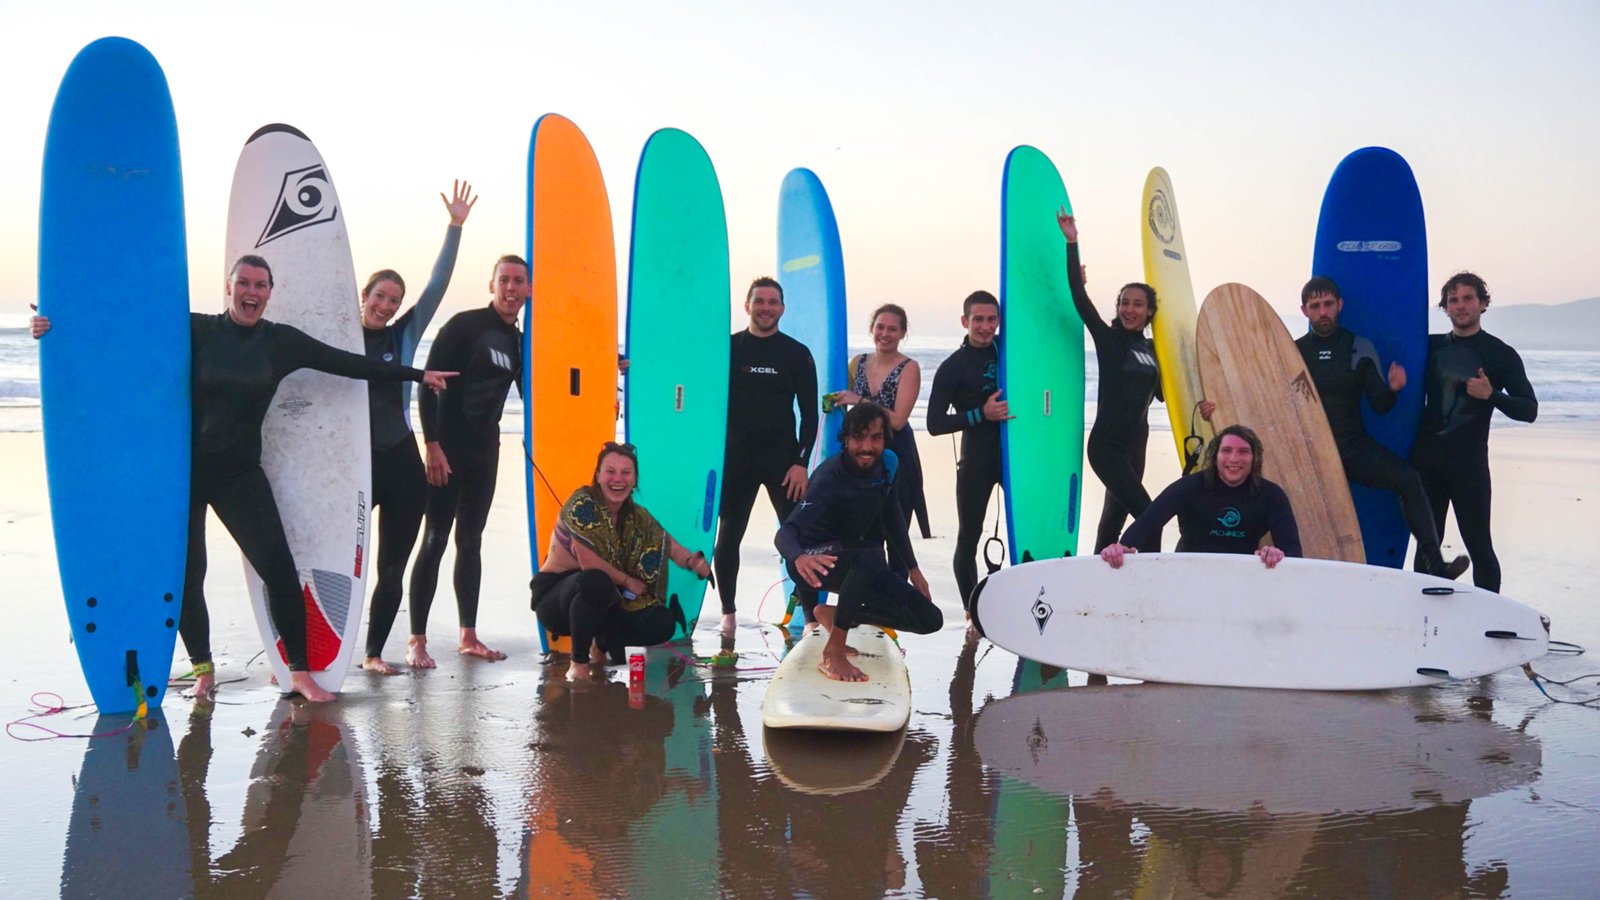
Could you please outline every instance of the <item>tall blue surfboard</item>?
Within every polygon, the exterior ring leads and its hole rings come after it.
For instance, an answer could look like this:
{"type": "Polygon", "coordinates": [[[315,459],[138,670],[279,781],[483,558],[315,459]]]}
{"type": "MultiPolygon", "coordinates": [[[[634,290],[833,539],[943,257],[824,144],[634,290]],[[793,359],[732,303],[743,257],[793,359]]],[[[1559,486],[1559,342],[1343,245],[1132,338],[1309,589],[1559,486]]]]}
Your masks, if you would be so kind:
{"type": "MultiPolygon", "coordinates": [[[[1426,361],[1429,296],[1426,233],[1422,201],[1412,170],[1400,155],[1386,148],[1370,147],[1348,154],[1335,170],[1322,202],[1313,255],[1312,273],[1334,279],[1344,300],[1340,324],[1373,342],[1379,355],[1379,372],[1386,375],[1390,362],[1400,362],[1409,376],[1394,408],[1380,417],[1363,401],[1363,420],[1370,435],[1402,458],[1408,458],[1418,428],[1423,401],[1423,368],[1426,361]]],[[[1351,490],[1369,563],[1397,568],[1404,564],[1410,535],[1395,493],[1352,484],[1351,490]]]]}
{"type": "Polygon", "coordinates": [[[39,255],[39,312],[51,320],[52,330],[40,343],[43,428],[56,552],[73,639],[90,693],[102,713],[129,712],[161,703],[170,672],[184,582],[190,455],[190,330],[184,212],[177,128],[166,80],[156,60],[136,42],[107,37],[85,47],[69,66],[55,98],[46,139],[41,192],[39,255]],[[118,273],[114,288],[97,289],[84,283],[85,270],[118,273]]]}
{"type": "MultiPolygon", "coordinates": [[[[682,546],[711,558],[718,518],[728,405],[730,334],[730,278],[727,227],[721,190],[710,158],[692,135],[669,127],[653,133],[642,151],[636,175],[628,278],[626,423],[628,440],[639,450],[641,475],[637,499],[682,546]]],[[[706,583],[678,566],[669,567],[668,599],[677,599],[686,621],[673,638],[684,638],[693,630],[704,603],[706,583]]]]}
{"type": "MultiPolygon", "coordinates": [[[[778,225],[778,279],[784,288],[785,310],[780,329],[805,345],[812,353],[820,396],[848,388],[847,303],[842,249],[836,219],[826,190],[815,173],[806,168],[795,168],[785,175],[780,191],[778,225]]],[[[844,410],[839,408],[822,417],[811,456],[812,468],[837,451],[844,410]]],[[[794,584],[785,577],[785,596],[793,596],[794,584]]],[[[798,632],[803,623],[798,616],[791,620],[792,629],[798,632]]]]}

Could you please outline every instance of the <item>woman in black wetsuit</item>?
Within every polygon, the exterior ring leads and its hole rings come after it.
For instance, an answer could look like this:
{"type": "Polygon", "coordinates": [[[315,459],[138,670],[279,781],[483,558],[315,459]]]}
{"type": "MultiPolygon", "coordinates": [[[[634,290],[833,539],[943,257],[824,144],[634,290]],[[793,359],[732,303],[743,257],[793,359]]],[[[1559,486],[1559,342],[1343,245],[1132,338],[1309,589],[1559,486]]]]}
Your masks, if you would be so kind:
{"type": "MultiPolygon", "coordinates": [[[[427,501],[427,479],[409,419],[410,392],[407,386],[393,382],[372,382],[369,388],[372,447],[372,509],[382,508],[378,530],[376,584],[371,598],[363,669],[386,675],[400,674],[398,668],[380,658],[402,600],[405,569],[420,530],[427,501]]],[[[390,268],[372,274],[362,292],[362,322],[367,358],[411,366],[422,336],[438,308],[451,279],[464,223],[476,201],[467,182],[455,181],[451,199],[440,194],[450,215],[450,224],[429,281],[411,309],[395,318],[407,290],[402,277],[390,268]]],[[[416,668],[432,668],[435,664],[426,651],[425,622],[412,621],[405,662],[416,668]]]]}
{"type": "MultiPolygon", "coordinates": [[[[220,314],[191,313],[192,460],[187,564],[179,631],[196,670],[195,696],[208,696],[216,684],[210,644],[209,616],[202,589],[207,565],[205,538],[206,506],[213,508],[267,588],[269,617],[281,639],[291,674],[290,690],[313,702],[331,701],[335,696],[316,684],[308,671],[305,610],[300,581],[271,487],[261,466],[261,427],[280,381],[301,367],[364,380],[420,381],[437,392],[451,373],[424,372],[332,348],[294,328],[262,319],[274,285],[269,263],[259,256],[247,255],[234,262],[225,288],[229,307],[220,314]]],[[[49,330],[49,320],[35,316],[32,331],[36,339],[49,330]]]]}
{"type": "MultiPolygon", "coordinates": [[[[1056,215],[1067,244],[1067,272],[1073,301],[1094,341],[1099,373],[1097,412],[1087,445],[1089,465],[1107,488],[1094,546],[1095,553],[1116,542],[1128,515],[1139,516],[1152,502],[1142,483],[1148,439],[1148,411],[1153,399],[1163,399],[1153,343],[1144,333],[1156,314],[1157,300],[1155,289],[1144,283],[1128,283],[1118,293],[1115,318],[1109,325],[1102,319],[1087,296],[1077,242],[1078,231],[1073,217],[1063,209],[1056,215]]],[[[1159,550],[1159,532],[1154,546],[1140,548],[1149,551],[1159,550]]]]}

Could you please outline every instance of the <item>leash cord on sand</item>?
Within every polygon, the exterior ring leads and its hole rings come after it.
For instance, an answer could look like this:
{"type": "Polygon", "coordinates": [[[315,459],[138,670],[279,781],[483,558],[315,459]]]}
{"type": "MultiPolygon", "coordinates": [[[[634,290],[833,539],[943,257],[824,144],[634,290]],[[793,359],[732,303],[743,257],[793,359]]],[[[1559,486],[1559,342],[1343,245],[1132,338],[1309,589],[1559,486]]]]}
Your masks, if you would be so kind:
{"type": "Polygon", "coordinates": [[[68,706],[60,695],[50,691],[39,691],[30,696],[30,703],[41,710],[6,724],[6,733],[14,739],[26,742],[34,742],[65,738],[85,739],[116,736],[127,732],[145,719],[145,715],[138,715],[125,725],[110,731],[84,734],[66,733],[36,724],[32,720],[56,715],[72,710],[92,708],[93,703],[68,706]],[[43,734],[23,737],[12,729],[32,729],[43,734]],[[55,698],[53,703],[40,701],[40,697],[55,698]]]}
{"type": "MultiPolygon", "coordinates": [[[[1584,706],[1591,708],[1600,708],[1600,694],[1580,700],[1553,697],[1546,689],[1545,684],[1563,687],[1569,687],[1575,683],[1591,679],[1600,680],[1600,673],[1586,674],[1563,680],[1551,679],[1536,672],[1528,662],[1521,666],[1525,674],[1548,700],[1555,703],[1584,706]]],[[[1582,655],[1585,651],[1584,647],[1569,642],[1550,640],[1548,653],[1568,655],[1582,655]]]]}

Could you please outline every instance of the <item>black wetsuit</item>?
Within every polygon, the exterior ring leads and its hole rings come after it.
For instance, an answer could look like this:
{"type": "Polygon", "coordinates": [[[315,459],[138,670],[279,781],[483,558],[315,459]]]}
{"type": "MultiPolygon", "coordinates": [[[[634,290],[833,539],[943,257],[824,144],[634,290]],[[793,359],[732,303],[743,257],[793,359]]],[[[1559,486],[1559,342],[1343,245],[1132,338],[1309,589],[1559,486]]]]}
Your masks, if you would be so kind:
{"type": "Polygon", "coordinates": [[[203,590],[207,561],[205,538],[206,506],[213,508],[267,588],[269,614],[282,642],[290,671],[307,670],[305,607],[299,578],[271,487],[261,465],[261,428],[281,380],[302,367],[361,380],[421,381],[423,373],[413,368],[376,361],[323,344],[293,327],[263,320],[248,328],[239,326],[226,314],[191,314],[192,467],[186,576],[179,630],[193,663],[211,660],[209,617],[203,590]]]}
{"type": "Polygon", "coordinates": [[[1418,542],[1419,570],[1433,571],[1442,562],[1439,538],[1421,478],[1411,465],[1367,434],[1360,409],[1363,395],[1378,415],[1388,414],[1398,400],[1380,371],[1378,355],[1371,342],[1340,326],[1326,339],[1311,332],[1295,340],[1323,404],[1348,481],[1398,494],[1408,528],[1418,542]]]}
{"type": "Polygon", "coordinates": [[[825,460],[814,472],[802,501],[780,528],[775,539],[810,621],[819,589],[839,594],[835,625],[843,629],[868,624],[926,635],[942,628],[942,613],[900,574],[892,571],[884,547],[908,570],[917,567],[904,514],[895,491],[898,459],[893,450],[885,450],[879,462],[867,471],[858,471],[842,453],[825,460]],[[809,588],[794,567],[794,561],[803,555],[831,554],[837,558],[833,568],[822,577],[820,589],[809,588]]]}
{"type": "Polygon", "coordinates": [[[927,413],[927,432],[934,436],[961,431],[962,435],[956,482],[958,529],[953,567],[964,610],[977,582],[976,553],[991,492],[1001,482],[1001,440],[1000,423],[983,418],[983,405],[999,388],[998,337],[987,347],[974,347],[966,340],[936,368],[927,413]]]}
{"type": "MultiPolygon", "coordinates": [[[[376,584],[371,597],[365,653],[368,658],[380,658],[402,600],[404,572],[423,520],[427,496],[426,476],[409,420],[410,392],[407,385],[373,382],[369,388],[372,447],[372,509],[382,508],[378,521],[376,584]]],[[[414,305],[383,329],[363,329],[367,357],[410,366],[422,336],[439,305],[450,280],[461,235],[461,226],[450,226],[430,278],[414,305]]]]}
{"type": "Polygon", "coordinates": [[[1179,519],[1180,536],[1176,552],[1248,554],[1255,552],[1262,537],[1270,531],[1275,545],[1288,557],[1302,557],[1298,529],[1289,499],[1281,487],[1270,481],[1261,481],[1259,489],[1253,489],[1248,481],[1236,487],[1230,487],[1218,479],[1209,484],[1204,472],[1182,477],[1164,490],[1124,533],[1121,543],[1131,547],[1148,546],[1153,541],[1158,548],[1162,528],[1175,516],[1179,519]]]}
{"type": "Polygon", "coordinates": [[[719,529],[713,555],[717,588],[724,614],[735,612],[741,545],[758,491],[764,487],[781,523],[796,506],[787,496],[782,482],[791,466],[807,466],[817,433],[819,417],[816,368],[809,350],[799,341],[780,332],[761,338],[745,330],[733,334],[730,341],[731,359],[726,446],[719,529]],[[797,438],[795,416],[796,405],[801,411],[797,438]]]}
{"type": "Polygon", "coordinates": [[[428,615],[436,590],[439,567],[453,526],[456,534],[454,585],[461,628],[475,628],[482,568],[480,544],[495,490],[499,450],[499,423],[510,386],[521,382],[521,333],[515,325],[505,322],[491,305],[457,314],[441,329],[430,350],[429,369],[459,372],[440,396],[424,391],[419,404],[426,442],[439,442],[452,473],[443,488],[429,485],[424,536],[411,577],[411,634],[425,635],[428,615]]]}
{"type": "Polygon", "coordinates": [[[1424,384],[1424,410],[1412,458],[1431,502],[1434,528],[1442,533],[1447,510],[1453,504],[1461,537],[1471,558],[1474,584],[1482,589],[1498,592],[1501,584],[1501,570],[1493,546],[1490,527],[1492,490],[1487,445],[1491,417],[1496,408],[1515,421],[1534,422],[1538,412],[1538,401],[1517,352],[1501,340],[1481,330],[1471,336],[1460,339],[1449,333],[1431,335],[1424,384]],[[1481,369],[1495,390],[1488,401],[1468,396],[1465,383],[1481,369]]]}
{"type": "MultiPolygon", "coordinates": [[[[1153,399],[1162,399],[1158,366],[1152,341],[1141,332],[1129,332],[1116,317],[1107,325],[1085,292],[1077,243],[1067,243],[1067,268],[1073,301],[1094,342],[1099,374],[1096,418],[1088,439],[1087,455],[1091,467],[1107,488],[1096,536],[1094,553],[1116,541],[1129,515],[1137,517],[1152,501],[1143,484],[1148,438],[1148,410],[1153,399]]],[[[1138,549],[1148,552],[1159,550],[1159,544],[1138,549]]]]}

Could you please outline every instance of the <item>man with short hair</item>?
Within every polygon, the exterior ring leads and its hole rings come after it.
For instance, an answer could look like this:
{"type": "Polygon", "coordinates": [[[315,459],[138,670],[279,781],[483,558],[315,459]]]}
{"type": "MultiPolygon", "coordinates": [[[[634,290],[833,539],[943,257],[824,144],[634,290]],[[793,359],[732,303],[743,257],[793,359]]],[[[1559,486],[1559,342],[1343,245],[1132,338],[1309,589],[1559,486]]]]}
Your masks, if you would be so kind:
{"type": "Polygon", "coordinates": [[[1458,528],[1471,559],[1475,586],[1498,593],[1502,574],[1493,546],[1490,529],[1491,484],[1487,444],[1492,414],[1498,410],[1513,420],[1531,423],[1537,418],[1538,402],[1518,353],[1505,342],[1482,330],[1481,317],[1491,302],[1485,280],[1470,272],[1459,272],[1442,286],[1438,305],[1451,320],[1451,332],[1431,335],[1424,379],[1424,411],[1412,458],[1430,498],[1435,529],[1443,531],[1447,510],[1454,505],[1458,528]]]}
{"type": "Polygon", "coordinates": [[[780,523],[787,518],[807,488],[809,462],[819,423],[817,376],[813,357],[804,344],[778,330],[785,309],[781,284],[769,277],[760,277],[751,282],[745,303],[750,325],[731,336],[727,432],[719,526],[713,557],[717,588],[723,613],[721,629],[726,636],[734,631],[740,548],[758,492],[764,487],[780,523]],[[795,407],[800,413],[797,435],[795,407]]]}
{"type": "Polygon", "coordinates": [[[1012,418],[1007,401],[1001,400],[998,357],[999,302],[993,295],[980,289],[964,299],[961,322],[967,333],[960,347],[940,364],[935,372],[927,411],[927,432],[934,436],[961,431],[961,447],[956,479],[958,529],[953,567],[963,609],[970,615],[970,598],[977,581],[976,555],[991,492],[1001,481],[1001,423],[1012,418]]]}
{"type": "Polygon", "coordinates": [[[801,503],[781,526],[774,542],[787,564],[807,613],[831,631],[817,668],[831,680],[858,682],[868,677],[848,659],[847,631],[862,623],[923,634],[939,631],[944,621],[913,554],[907,524],[894,489],[899,460],[893,451],[884,449],[891,423],[886,409],[869,402],[855,405],[846,413],[839,435],[841,451],[818,466],[801,503]],[[817,606],[818,590],[838,593],[837,607],[817,606]],[[892,570],[885,548],[908,573],[903,577],[892,570]]]}
{"type": "Polygon", "coordinates": [[[1339,325],[1342,297],[1334,280],[1316,275],[1303,287],[1301,309],[1312,329],[1295,341],[1319,394],[1349,482],[1392,492],[1399,498],[1407,525],[1417,543],[1416,570],[1448,579],[1458,578],[1468,567],[1468,558],[1462,554],[1447,563],[1443,558],[1439,537],[1423,482],[1414,468],[1367,433],[1360,413],[1363,395],[1380,416],[1391,411],[1406,383],[1406,372],[1398,362],[1391,362],[1386,377],[1379,374],[1379,358],[1372,342],[1339,325]]]}
{"type": "Polygon", "coordinates": [[[461,375],[439,398],[423,393],[419,404],[426,444],[426,473],[429,485],[424,536],[411,576],[411,630],[406,662],[416,668],[434,668],[436,663],[426,650],[426,620],[436,591],[439,567],[453,526],[456,534],[454,587],[460,620],[459,653],[493,661],[504,659],[505,653],[486,647],[477,637],[475,626],[482,572],[481,543],[496,485],[499,450],[499,426],[507,394],[513,383],[521,390],[522,344],[517,318],[530,294],[529,266],[520,256],[508,254],[497,259],[489,286],[492,299],[487,306],[458,313],[445,324],[434,341],[429,357],[430,364],[447,360],[461,375]]]}

